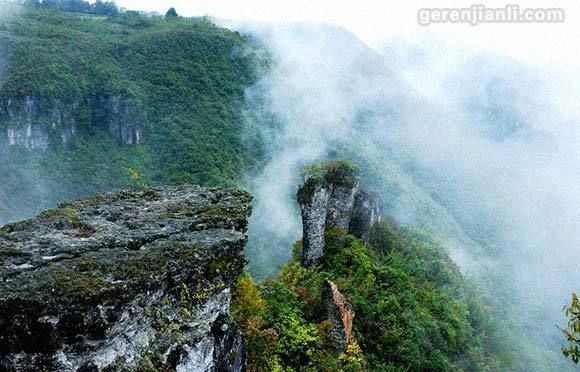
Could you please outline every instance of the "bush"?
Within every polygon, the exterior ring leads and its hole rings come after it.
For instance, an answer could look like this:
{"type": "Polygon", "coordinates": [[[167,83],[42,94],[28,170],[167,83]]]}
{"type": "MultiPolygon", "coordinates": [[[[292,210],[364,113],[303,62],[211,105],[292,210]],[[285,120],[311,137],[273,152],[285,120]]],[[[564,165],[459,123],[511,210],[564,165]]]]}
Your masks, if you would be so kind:
{"type": "Polygon", "coordinates": [[[563,330],[565,336],[569,346],[563,348],[562,351],[565,356],[571,358],[576,365],[580,362],[580,300],[575,293],[572,296],[571,303],[564,308],[565,316],[569,319],[567,329],[563,330]]]}
{"type": "MultiPolygon", "coordinates": [[[[451,261],[442,245],[419,231],[384,224],[373,231],[372,246],[368,246],[339,229],[327,231],[325,253],[320,269],[305,269],[296,259],[284,267],[277,279],[268,281],[256,289],[248,290],[255,299],[249,302],[264,304],[261,321],[261,329],[274,329],[278,337],[274,350],[270,349],[267,357],[252,357],[254,370],[267,367],[258,360],[276,359],[280,366],[289,370],[427,370],[431,371],[500,369],[509,367],[502,364],[502,359],[510,360],[506,355],[499,357],[485,341],[494,337],[489,312],[481,303],[475,291],[468,288],[456,265],[451,261]],[[321,297],[322,284],[325,279],[333,280],[349,300],[355,312],[354,327],[358,343],[350,346],[347,352],[337,358],[332,355],[333,345],[328,336],[329,327],[321,297]]],[[[238,296],[234,302],[245,301],[243,296],[238,296]]]]}

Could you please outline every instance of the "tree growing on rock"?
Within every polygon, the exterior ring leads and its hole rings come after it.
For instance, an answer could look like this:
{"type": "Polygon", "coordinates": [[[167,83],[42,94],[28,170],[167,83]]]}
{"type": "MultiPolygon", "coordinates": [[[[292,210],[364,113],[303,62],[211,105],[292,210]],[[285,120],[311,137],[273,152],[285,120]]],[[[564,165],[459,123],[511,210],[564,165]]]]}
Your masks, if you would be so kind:
{"type": "Polygon", "coordinates": [[[177,12],[174,7],[172,7],[166,12],[165,17],[165,18],[169,19],[174,18],[180,17],[179,16],[177,12]]]}

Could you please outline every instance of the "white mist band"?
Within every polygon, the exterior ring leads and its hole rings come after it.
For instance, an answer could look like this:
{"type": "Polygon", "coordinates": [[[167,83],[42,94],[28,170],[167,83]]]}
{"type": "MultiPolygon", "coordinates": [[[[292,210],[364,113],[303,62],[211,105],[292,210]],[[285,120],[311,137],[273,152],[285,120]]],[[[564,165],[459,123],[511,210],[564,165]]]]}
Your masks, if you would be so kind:
{"type": "Polygon", "coordinates": [[[483,23],[561,23],[565,22],[565,10],[561,8],[521,8],[516,4],[509,4],[501,8],[489,8],[484,5],[476,4],[465,8],[422,8],[418,10],[417,17],[419,25],[426,26],[436,23],[466,23],[474,26],[483,23]]]}

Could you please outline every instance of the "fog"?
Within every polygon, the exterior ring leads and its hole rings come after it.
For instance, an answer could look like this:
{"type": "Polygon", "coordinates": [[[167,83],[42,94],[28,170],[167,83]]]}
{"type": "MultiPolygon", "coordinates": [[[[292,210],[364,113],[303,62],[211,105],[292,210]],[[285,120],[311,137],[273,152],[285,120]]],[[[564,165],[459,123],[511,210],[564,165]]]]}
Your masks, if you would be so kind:
{"type": "MultiPolygon", "coordinates": [[[[580,281],[580,264],[577,258],[580,240],[577,230],[580,225],[580,155],[577,108],[573,98],[580,88],[576,69],[525,61],[479,49],[469,49],[435,37],[386,40],[378,51],[367,47],[346,31],[333,26],[305,24],[284,26],[243,24],[235,27],[258,38],[270,51],[274,64],[261,82],[248,90],[247,97],[254,111],[248,115],[248,131],[262,127],[264,137],[271,144],[269,162],[260,176],[248,175],[248,186],[256,194],[257,204],[251,223],[249,254],[253,269],[259,275],[271,275],[290,255],[291,244],[301,236],[298,208],[294,200],[300,166],[344,152],[345,147],[366,161],[363,167],[374,167],[376,181],[395,182],[397,193],[391,187],[382,189],[387,213],[405,225],[417,225],[442,236],[465,275],[482,285],[497,307],[497,314],[511,319],[504,325],[513,327],[514,338],[527,336],[530,353],[543,350],[534,357],[542,359],[544,352],[558,358],[562,337],[557,327],[564,324],[562,308],[580,281]],[[432,209],[430,226],[426,222],[425,209],[432,209]],[[388,179],[393,173],[398,178],[397,182],[388,179]]],[[[563,367],[541,367],[531,358],[517,363],[528,370],[563,367]]]]}
{"type": "MultiPolygon", "coordinates": [[[[354,155],[366,174],[363,183],[382,192],[385,212],[403,225],[419,226],[442,238],[464,274],[480,286],[496,307],[496,313],[519,341],[540,359],[549,354],[562,361],[559,349],[564,340],[557,327],[565,324],[561,309],[580,282],[580,233],[580,137],[578,122],[580,111],[576,98],[580,89],[577,67],[555,65],[497,51],[463,46],[445,38],[427,37],[405,37],[387,39],[371,48],[340,27],[324,24],[265,25],[229,23],[225,25],[255,37],[267,49],[272,63],[261,80],[247,90],[246,130],[249,137],[258,131],[267,147],[267,163],[258,173],[247,174],[244,182],[257,198],[250,226],[249,256],[252,272],[259,278],[274,275],[280,266],[290,259],[292,244],[301,237],[301,222],[295,198],[301,166],[330,157],[354,155]]],[[[40,200],[48,199],[45,185],[37,174],[31,172],[20,180],[40,200]]],[[[520,369],[541,370],[533,355],[519,362],[520,369]]],[[[0,210],[11,196],[0,193],[0,210]]],[[[4,65],[0,54],[0,83],[4,65]]]]}

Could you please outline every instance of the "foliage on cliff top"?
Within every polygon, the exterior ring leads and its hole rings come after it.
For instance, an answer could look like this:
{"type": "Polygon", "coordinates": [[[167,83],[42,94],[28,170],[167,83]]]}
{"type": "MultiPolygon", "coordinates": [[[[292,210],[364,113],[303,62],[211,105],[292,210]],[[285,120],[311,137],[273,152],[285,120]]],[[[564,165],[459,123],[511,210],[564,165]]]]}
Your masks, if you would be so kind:
{"type": "Polygon", "coordinates": [[[311,194],[314,189],[320,185],[342,185],[348,187],[352,187],[357,186],[359,170],[357,166],[349,160],[343,159],[335,159],[308,165],[302,168],[300,175],[303,181],[298,193],[299,201],[311,194]]]}

